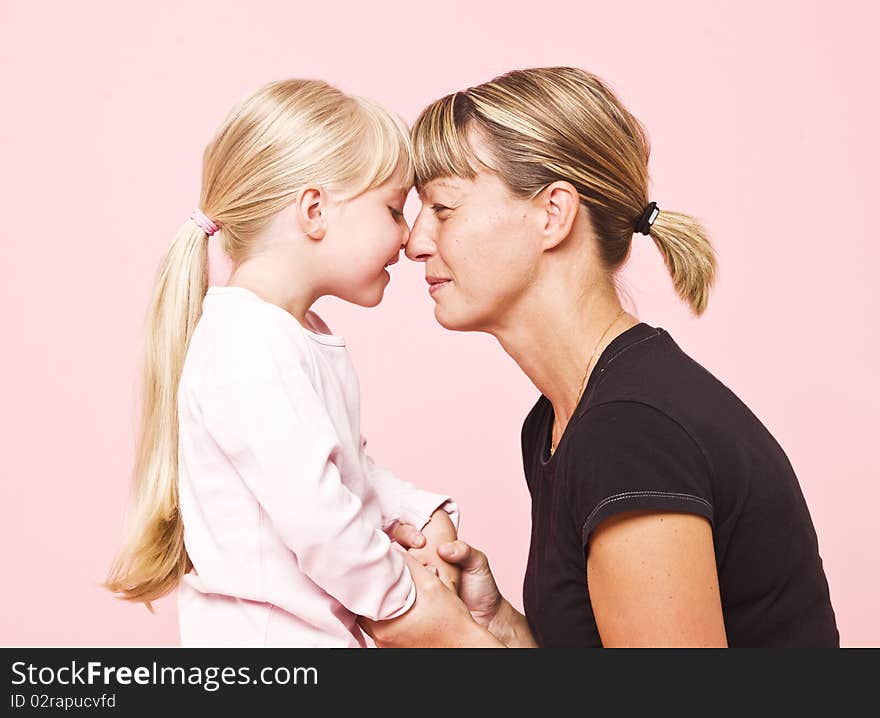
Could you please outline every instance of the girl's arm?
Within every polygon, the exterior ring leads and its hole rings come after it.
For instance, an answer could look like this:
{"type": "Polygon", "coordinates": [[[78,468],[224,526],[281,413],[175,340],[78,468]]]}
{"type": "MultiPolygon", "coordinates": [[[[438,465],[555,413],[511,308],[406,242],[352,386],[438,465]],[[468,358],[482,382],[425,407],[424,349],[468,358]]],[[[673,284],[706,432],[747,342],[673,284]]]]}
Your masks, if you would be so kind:
{"type": "Polygon", "coordinates": [[[413,548],[411,552],[422,564],[436,569],[439,577],[449,586],[458,591],[460,572],[458,567],[443,560],[437,553],[437,547],[442,543],[456,540],[460,514],[457,504],[448,496],[421,489],[397,477],[393,472],[376,464],[365,451],[366,439],[361,436],[361,459],[378,501],[388,535],[393,537],[396,526],[400,524],[408,524],[419,530],[428,543],[413,548]]]}
{"type": "Polygon", "coordinates": [[[361,458],[365,471],[377,497],[384,522],[386,531],[391,535],[396,522],[410,524],[421,530],[430,520],[436,509],[441,508],[449,517],[457,533],[459,525],[460,511],[458,505],[450,496],[425,490],[401,479],[388,469],[377,464],[366,452],[367,438],[361,435],[361,458]]]}
{"type": "MultiPolygon", "coordinates": [[[[367,476],[372,485],[379,503],[386,532],[391,535],[397,522],[409,524],[420,530],[428,523],[436,509],[442,507],[451,519],[457,533],[460,515],[458,505],[449,496],[424,490],[399,478],[391,471],[378,465],[366,452],[366,437],[362,435],[360,439],[360,455],[367,476]]],[[[319,315],[313,311],[308,311],[305,318],[307,323],[313,331],[330,335],[332,331],[319,315]]]]}
{"type": "Polygon", "coordinates": [[[427,541],[422,546],[410,548],[408,552],[424,565],[436,569],[438,577],[448,586],[458,594],[461,571],[457,565],[449,563],[442,559],[438,553],[438,548],[441,544],[456,540],[457,533],[450,517],[443,509],[437,509],[433,514],[427,525],[422,528],[421,533],[427,541]]]}
{"type": "Polygon", "coordinates": [[[711,527],[707,519],[694,514],[633,511],[616,515],[600,523],[591,536],[587,565],[587,578],[592,606],[603,645],[607,647],[643,646],[662,647],[727,647],[727,642],[719,589],[711,527]]]}
{"type": "Polygon", "coordinates": [[[258,331],[223,349],[210,376],[192,388],[192,401],[208,434],[248,487],[284,543],[293,552],[302,571],[353,613],[383,620],[404,614],[415,600],[415,587],[401,552],[394,549],[388,536],[362,517],[362,502],[342,482],[337,461],[342,448],[332,421],[298,358],[275,346],[265,334],[258,331]]]}

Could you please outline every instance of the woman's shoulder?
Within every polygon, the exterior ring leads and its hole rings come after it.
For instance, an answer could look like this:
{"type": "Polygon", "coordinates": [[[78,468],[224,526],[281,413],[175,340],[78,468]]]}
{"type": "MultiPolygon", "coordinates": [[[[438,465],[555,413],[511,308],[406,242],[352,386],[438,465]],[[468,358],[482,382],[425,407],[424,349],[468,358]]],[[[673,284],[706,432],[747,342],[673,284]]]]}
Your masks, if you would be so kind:
{"type": "Polygon", "coordinates": [[[591,377],[584,399],[577,413],[581,415],[588,413],[603,405],[613,404],[616,411],[640,413],[639,406],[649,407],[667,418],[689,426],[723,423],[732,416],[739,416],[745,407],[735,394],[717,377],[682,349],[666,330],[643,325],[628,339],[615,346],[602,357],[594,372],[598,374],[595,383],[591,377]]]}

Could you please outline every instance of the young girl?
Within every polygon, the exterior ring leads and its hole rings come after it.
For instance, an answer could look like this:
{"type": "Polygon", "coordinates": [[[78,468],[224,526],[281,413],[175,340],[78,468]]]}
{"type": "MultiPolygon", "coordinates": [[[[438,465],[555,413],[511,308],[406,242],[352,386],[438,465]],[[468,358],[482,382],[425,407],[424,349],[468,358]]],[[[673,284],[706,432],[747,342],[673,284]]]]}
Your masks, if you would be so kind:
{"type": "Polygon", "coordinates": [[[378,305],[408,231],[402,211],[413,177],[408,132],[399,119],[371,101],[346,95],[320,81],[290,80],[268,84],[244,100],[231,113],[204,153],[200,206],[178,232],[160,270],[149,313],[144,375],[143,424],[135,467],[133,501],[122,548],[106,584],[125,599],[149,603],[178,587],[181,645],[366,646],[357,616],[384,621],[404,614],[415,601],[415,587],[402,553],[392,547],[391,534],[398,523],[419,527],[428,541],[416,556],[454,584],[457,569],[436,557],[436,545],[456,537],[459,510],[450,497],[417,489],[376,465],[366,453],[359,425],[359,385],[342,337],[334,335],[309,307],[321,296],[332,295],[363,306],[378,305]],[[207,286],[207,239],[217,231],[234,268],[226,286],[207,286]]]}

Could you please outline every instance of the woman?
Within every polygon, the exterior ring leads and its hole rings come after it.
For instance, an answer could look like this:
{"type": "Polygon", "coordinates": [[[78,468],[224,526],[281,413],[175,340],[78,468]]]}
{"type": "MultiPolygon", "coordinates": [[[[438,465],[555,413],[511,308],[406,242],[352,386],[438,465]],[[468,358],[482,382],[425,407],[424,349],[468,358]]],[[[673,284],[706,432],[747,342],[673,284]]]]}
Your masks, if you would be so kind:
{"type": "MultiPolygon", "coordinates": [[[[437,321],[448,329],[492,333],[542,393],[522,427],[523,464],[532,498],[532,535],[524,589],[524,617],[499,595],[484,555],[459,541],[442,548],[443,557],[463,567],[461,597],[468,610],[428,572],[416,572],[420,597],[411,613],[380,625],[364,621],[379,645],[426,645],[425,630],[435,645],[652,646],[838,646],[839,637],[810,515],[791,465],[775,439],[739,399],[677,346],[667,332],[640,322],[621,307],[614,276],[627,258],[634,237],[650,236],[662,254],[678,293],[698,315],[705,310],[717,263],[704,229],[690,216],[660,208],[648,196],[649,143],[642,127],[600,79],[574,67],[521,70],[436,101],[421,114],[414,128],[418,188],[423,205],[405,249],[411,259],[424,262],[437,321]],[[432,614],[445,630],[430,632],[432,614]]],[[[418,533],[402,526],[397,540],[410,546],[418,533]]]]}

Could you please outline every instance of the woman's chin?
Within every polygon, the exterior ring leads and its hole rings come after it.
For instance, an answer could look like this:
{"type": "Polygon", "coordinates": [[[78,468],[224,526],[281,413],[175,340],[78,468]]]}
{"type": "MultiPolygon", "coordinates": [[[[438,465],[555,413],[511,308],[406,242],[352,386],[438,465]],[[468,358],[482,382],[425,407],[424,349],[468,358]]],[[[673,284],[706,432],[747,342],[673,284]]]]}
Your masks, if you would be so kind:
{"type": "Polygon", "coordinates": [[[466,317],[457,316],[439,303],[434,306],[434,312],[435,320],[445,329],[452,331],[480,331],[479,327],[475,326],[473,321],[467,321],[466,317]]]}

